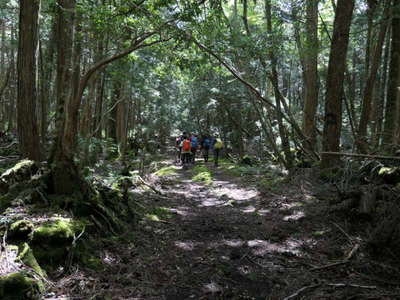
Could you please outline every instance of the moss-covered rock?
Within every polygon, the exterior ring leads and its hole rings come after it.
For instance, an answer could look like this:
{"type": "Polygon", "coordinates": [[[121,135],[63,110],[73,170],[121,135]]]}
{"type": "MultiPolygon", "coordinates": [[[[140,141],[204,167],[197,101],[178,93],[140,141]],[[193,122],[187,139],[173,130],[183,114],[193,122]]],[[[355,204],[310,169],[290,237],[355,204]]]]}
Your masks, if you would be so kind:
{"type": "Polygon", "coordinates": [[[25,265],[30,267],[39,275],[43,277],[46,277],[46,273],[42,269],[38,263],[34,255],[32,250],[28,244],[24,243],[19,246],[18,251],[18,259],[20,259],[25,265]]]}
{"type": "Polygon", "coordinates": [[[41,299],[41,295],[44,290],[44,286],[42,282],[37,280],[30,277],[28,273],[23,272],[14,273],[0,277],[0,299],[5,300],[32,300],[41,299]]]}
{"type": "Polygon", "coordinates": [[[46,270],[51,270],[60,265],[64,265],[66,259],[73,245],[74,237],[77,237],[83,229],[86,223],[79,221],[75,221],[64,218],[60,218],[46,223],[34,230],[31,246],[32,246],[33,253],[40,265],[46,270]]]}
{"type": "Polygon", "coordinates": [[[0,177],[0,191],[4,193],[8,192],[9,187],[14,183],[24,181],[30,179],[38,170],[38,166],[34,161],[28,160],[23,160],[19,162],[13,167],[9,169],[3,173],[0,177]]]}
{"type": "Polygon", "coordinates": [[[10,225],[8,236],[9,241],[10,240],[17,241],[27,241],[31,239],[33,235],[34,226],[32,222],[28,220],[18,220],[10,225]]]}
{"type": "Polygon", "coordinates": [[[82,230],[85,225],[83,222],[78,221],[74,221],[70,219],[60,218],[53,221],[46,222],[41,226],[35,229],[33,236],[33,243],[37,244],[42,243],[52,245],[64,245],[72,242],[75,234],[82,230]]]}

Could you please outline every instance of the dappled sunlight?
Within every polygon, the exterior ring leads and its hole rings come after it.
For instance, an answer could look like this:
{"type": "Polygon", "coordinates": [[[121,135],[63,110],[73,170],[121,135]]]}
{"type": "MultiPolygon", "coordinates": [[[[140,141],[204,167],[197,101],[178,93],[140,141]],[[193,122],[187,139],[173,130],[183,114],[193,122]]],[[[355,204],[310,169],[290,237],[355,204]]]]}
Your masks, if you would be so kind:
{"type": "Polygon", "coordinates": [[[271,210],[269,209],[261,209],[257,211],[257,214],[263,216],[267,215],[267,214],[271,213],[271,210]]]}
{"type": "Polygon", "coordinates": [[[181,249],[187,251],[191,251],[195,249],[196,243],[192,241],[176,241],[175,244],[175,246],[181,249]]]}
{"type": "Polygon", "coordinates": [[[251,206],[248,206],[243,209],[242,208],[242,212],[247,213],[252,213],[256,211],[256,208],[254,206],[250,205],[251,206]]]}
{"type": "Polygon", "coordinates": [[[271,242],[264,240],[252,240],[247,242],[247,246],[251,248],[255,248],[252,251],[254,255],[259,256],[263,256],[270,253],[289,253],[287,252],[297,255],[301,252],[297,249],[302,246],[302,242],[294,240],[288,240],[281,244],[271,242]]]}
{"type": "Polygon", "coordinates": [[[114,256],[109,253],[110,252],[105,252],[103,257],[102,260],[105,264],[112,265],[117,263],[118,261],[118,259],[114,256]]]}
{"type": "Polygon", "coordinates": [[[191,211],[191,207],[181,206],[177,208],[167,208],[168,211],[184,217],[193,216],[197,215],[191,211]]]}
{"type": "Polygon", "coordinates": [[[225,196],[236,201],[241,202],[248,201],[252,200],[258,196],[259,196],[259,192],[253,189],[246,189],[238,187],[236,184],[228,183],[226,183],[222,181],[219,181],[215,182],[216,187],[213,188],[213,192],[216,196],[220,197],[225,196]]]}
{"type": "Polygon", "coordinates": [[[246,244],[245,243],[243,240],[234,239],[232,240],[225,240],[221,243],[227,246],[234,247],[240,247],[246,244]]]}
{"type": "Polygon", "coordinates": [[[295,211],[291,214],[292,215],[286,216],[282,219],[285,221],[294,221],[299,220],[305,217],[305,213],[302,211],[295,211]]]}
{"type": "Polygon", "coordinates": [[[201,201],[201,205],[200,203],[199,207],[204,207],[219,206],[224,204],[225,202],[226,201],[222,200],[216,198],[212,198],[210,197],[206,199],[201,201]]]}

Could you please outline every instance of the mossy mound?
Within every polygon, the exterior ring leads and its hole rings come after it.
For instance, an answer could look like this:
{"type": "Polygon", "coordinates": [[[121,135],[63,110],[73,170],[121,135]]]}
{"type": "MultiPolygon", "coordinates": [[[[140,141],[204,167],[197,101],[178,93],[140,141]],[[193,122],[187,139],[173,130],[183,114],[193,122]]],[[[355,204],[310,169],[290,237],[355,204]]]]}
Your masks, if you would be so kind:
{"type": "Polygon", "coordinates": [[[32,222],[28,220],[19,220],[11,224],[10,229],[9,227],[8,239],[14,241],[26,241],[31,239],[33,234],[34,226],[32,222]]]}
{"type": "Polygon", "coordinates": [[[64,218],[61,218],[47,222],[33,231],[33,237],[31,245],[32,247],[33,253],[40,265],[46,270],[51,270],[60,265],[64,265],[64,264],[73,245],[74,238],[76,238],[82,231],[85,225],[85,223],[64,218]]]}
{"type": "Polygon", "coordinates": [[[36,273],[42,277],[46,277],[46,274],[42,269],[38,263],[34,255],[32,250],[28,244],[24,243],[19,246],[18,251],[18,259],[19,259],[27,266],[31,267],[36,273]]]}
{"type": "Polygon", "coordinates": [[[14,273],[0,277],[0,299],[5,300],[37,300],[41,299],[41,295],[44,290],[44,286],[42,282],[29,276],[27,272],[20,271],[22,272],[14,273]]]}
{"type": "Polygon", "coordinates": [[[15,166],[5,171],[0,177],[0,191],[4,193],[8,192],[9,187],[14,183],[29,180],[32,176],[32,175],[36,174],[39,169],[37,165],[34,161],[28,160],[23,160],[18,162],[15,166]]]}
{"type": "Polygon", "coordinates": [[[157,176],[169,176],[176,175],[177,173],[177,168],[174,166],[168,166],[160,169],[154,173],[157,176]]]}
{"type": "Polygon", "coordinates": [[[197,166],[195,166],[193,170],[195,174],[193,175],[192,180],[196,182],[202,182],[208,185],[213,183],[213,178],[212,174],[209,169],[206,166],[200,165],[197,166]]]}
{"type": "Polygon", "coordinates": [[[53,221],[50,221],[35,229],[33,236],[33,243],[40,243],[56,245],[65,244],[71,243],[73,239],[76,232],[83,229],[84,223],[77,221],[73,221],[69,219],[64,218],[60,218],[53,221]]]}

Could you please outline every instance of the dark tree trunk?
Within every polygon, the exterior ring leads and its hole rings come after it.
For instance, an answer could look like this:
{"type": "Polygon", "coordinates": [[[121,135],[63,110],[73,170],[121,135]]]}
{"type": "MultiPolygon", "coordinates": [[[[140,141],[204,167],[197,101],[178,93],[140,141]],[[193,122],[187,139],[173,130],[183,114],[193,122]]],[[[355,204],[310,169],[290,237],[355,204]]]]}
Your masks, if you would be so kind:
{"type": "Polygon", "coordinates": [[[17,114],[18,136],[20,150],[22,157],[31,159],[36,161],[40,160],[40,146],[36,114],[36,82],[37,66],[38,18],[39,9],[41,1],[21,0],[20,5],[19,34],[18,61],[17,59],[18,79],[17,114]]]}
{"type": "Polygon", "coordinates": [[[367,152],[367,128],[370,118],[376,78],[381,61],[383,46],[387,30],[387,26],[388,22],[387,19],[389,15],[389,0],[385,4],[385,9],[383,15],[383,21],[381,25],[377,43],[375,48],[370,66],[368,70],[369,71],[364,91],[364,95],[362,105],[362,111],[359,124],[358,133],[358,147],[361,152],[367,152]]]}
{"type": "MultiPolygon", "coordinates": [[[[332,42],[328,68],[326,97],[325,108],[325,114],[323,136],[323,152],[339,152],[342,119],[342,107],[343,89],[344,75],[346,67],[347,47],[348,47],[350,27],[353,13],[354,4],[355,0],[338,0],[334,23],[332,42]]],[[[326,168],[331,167],[336,164],[335,158],[324,153],[322,157],[321,167],[326,168]]]]}
{"type": "Polygon", "coordinates": [[[306,41],[305,53],[304,57],[305,63],[304,62],[305,68],[304,73],[306,86],[305,87],[305,100],[304,107],[303,126],[304,134],[309,141],[304,143],[305,147],[316,146],[316,136],[315,117],[318,105],[318,27],[318,1],[307,1],[306,41]]]}
{"type": "Polygon", "coordinates": [[[387,91],[385,116],[383,136],[382,140],[383,146],[390,150],[394,142],[396,123],[396,117],[398,89],[398,84],[400,69],[400,0],[393,0],[392,30],[391,50],[390,54],[389,73],[387,91]]]}

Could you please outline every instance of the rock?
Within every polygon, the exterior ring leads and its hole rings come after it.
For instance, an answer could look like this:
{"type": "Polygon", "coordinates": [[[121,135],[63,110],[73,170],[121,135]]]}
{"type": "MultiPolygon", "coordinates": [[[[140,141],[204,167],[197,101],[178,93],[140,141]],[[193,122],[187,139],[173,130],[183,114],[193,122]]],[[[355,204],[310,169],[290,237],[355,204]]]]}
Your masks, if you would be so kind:
{"type": "Polygon", "coordinates": [[[0,192],[7,193],[10,186],[15,183],[23,181],[28,180],[37,172],[39,168],[35,162],[30,160],[23,160],[18,162],[14,167],[9,169],[3,173],[0,177],[0,192]]]}
{"type": "Polygon", "coordinates": [[[19,220],[13,223],[12,223],[9,229],[8,235],[8,239],[11,240],[16,241],[14,240],[21,241],[27,241],[31,239],[33,235],[34,226],[32,222],[28,220],[19,220]]]}
{"type": "Polygon", "coordinates": [[[34,255],[32,250],[28,244],[24,243],[19,246],[18,255],[18,259],[19,259],[27,266],[31,267],[36,273],[42,277],[46,277],[46,274],[42,269],[38,263],[34,255]]]}
{"type": "Polygon", "coordinates": [[[33,253],[40,265],[47,270],[49,270],[60,265],[64,265],[75,236],[79,235],[85,225],[83,222],[75,221],[63,218],[61,218],[48,222],[37,228],[33,233],[33,237],[31,245],[33,253]]]}
{"type": "Polygon", "coordinates": [[[37,300],[42,299],[40,295],[44,290],[44,286],[42,282],[38,280],[31,278],[27,272],[20,272],[14,273],[3,276],[0,277],[0,299],[7,300],[37,300]]]}

